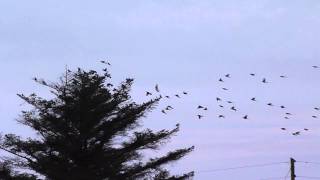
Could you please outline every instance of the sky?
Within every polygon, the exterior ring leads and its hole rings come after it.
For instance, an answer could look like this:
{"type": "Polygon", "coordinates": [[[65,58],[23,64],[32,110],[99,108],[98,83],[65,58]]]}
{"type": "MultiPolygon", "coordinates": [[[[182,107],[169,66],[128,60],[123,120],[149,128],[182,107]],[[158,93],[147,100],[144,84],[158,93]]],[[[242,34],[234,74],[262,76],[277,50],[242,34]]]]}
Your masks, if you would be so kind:
{"type": "MultiPolygon", "coordinates": [[[[158,83],[162,94],[173,95],[186,90],[190,95],[164,101],[144,120],[145,126],[155,129],[174,128],[176,123],[181,123],[181,130],[159,154],[167,150],[195,145],[196,149],[189,156],[169,167],[173,173],[180,173],[192,170],[196,172],[195,180],[217,179],[224,180],[235,180],[240,179],[259,180],[271,177],[285,177],[289,167],[288,162],[265,167],[237,169],[230,171],[214,171],[220,169],[259,164],[287,162],[291,156],[300,161],[320,162],[320,118],[314,119],[311,115],[320,115],[312,108],[320,106],[319,86],[320,69],[313,69],[313,65],[320,65],[320,48],[318,44],[320,37],[320,2],[316,0],[284,0],[280,1],[272,0],[162,0],[74,1],[33,0],[25,1],[0,0],[0,81],[2,85],[0,89],[0,131],[4,133],[12,132],[25,136],[33,135],[30,131],[15,122],[21,111],[28,107],[15,95],[19,93],[29,94],[35,92],[42,96],[49,97],[48,90],[31,81],[34,76],[56,81],[63,72],[66,66],[71,69],[81,68],[99,70],[105,67],[98,61],[107,60],[112,63],[113,82],[118,83],[128,77],[135,78],[135,83],[132,93],[134,100],[141,102],[150,99],[144,95],[146,90],[154,92],[154,86],[158,83]],[[160,110],[167,105],[172,105],[175,109],[164,116],[160,110]],[[239,112],[231,112],[226,100],[233,101],[239,112]],[[215,99],[220,96],[224,101],[225,109],[220,109],[215,99]],[[303,131],[301,136],[292,136],[291,132],[303,130],[308,127],[308,132],[303,131]],[[207,106],[209,110],[205,112],[195,109],[199,105],[207,106]],[[294,115],[288,120],[283,118],[286,111],[290,111],[294,115]],[[226,119],[218,119],[218,114],[224,114],[226,119]],[[267,107],[268,102],[274,103],[276,107],[267,107]],[[261,83],[262,78],[267,78],[269,83],[261,83]],[[251,97],[257,97],[257,102],[250,102],[251,97]],[[204,115],[203,119],[197,119],[196,114],[204,115]],[[280,131],[282,127],[288,128],[288,132],[280,131]],[[287,110],[281,110],[280,105],[285,105],[287,110]],[[230,74],[232,78],[225,78],[224,74],[230,74]],[[243,119],[243,115],[248,115],[250,119],[243,119]],[[223,76],[224,84],[218,81],[223,76]],[[256,77],[251,77],[249,73],[255,73],[256,77]],[[229,91],[220,90],[225,86],[229,91]],[[288,78],[279,78],[283,74],[288,78]]],[[[320,177],[318,164],[297,163],[297,172],[298,176],[320,177]]]]}

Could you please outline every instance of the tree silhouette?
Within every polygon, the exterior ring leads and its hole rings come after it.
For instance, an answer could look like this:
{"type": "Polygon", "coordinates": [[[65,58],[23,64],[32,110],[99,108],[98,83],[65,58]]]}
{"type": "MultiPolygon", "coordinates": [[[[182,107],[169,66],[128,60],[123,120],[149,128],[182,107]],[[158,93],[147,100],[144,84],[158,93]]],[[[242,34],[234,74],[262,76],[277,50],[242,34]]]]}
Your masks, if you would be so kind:
{"type": "Polygon", "coordinates": [[[140,130],[142,118],[157,105],[161,98],[156,98],[142,104],[138,104],[133,101],[129,94],[134,79],[127,79],[115,88],[111,90],[110,75],[107,71],[102,75],[93,70],[87,71],[79,68],[75,71],[67,70],[57,83],[48,83],[43,80],[34,78],[35,81],[49,88],[54,97],[48,100],[33,94],[26,96],[22,94],[17,95],[33,107],[32,110],[22,111],[21,117],[18,122],[30,127],[37,132],[38,137],[25,139],[14,134],[8,134],[1,136],[0,149],[13,154],[15,158],[10,159],[10,165],[16,168],[26,168],[32,170],[46,179],[51,180],[131,180],[139,179],[172,180],[180,180],[192,178],[195,173],[191,172],[181,175],[170,175],[169,171],[165,169],[165,165],[177,161],[192,151],[195,147],[174,150],[161,157],[155,158],[147,158],[144,150],[157,150],[175,134],[179,131],[179,124],[173,130],[163,130],[155,132],[149,129],[140,130]]]}

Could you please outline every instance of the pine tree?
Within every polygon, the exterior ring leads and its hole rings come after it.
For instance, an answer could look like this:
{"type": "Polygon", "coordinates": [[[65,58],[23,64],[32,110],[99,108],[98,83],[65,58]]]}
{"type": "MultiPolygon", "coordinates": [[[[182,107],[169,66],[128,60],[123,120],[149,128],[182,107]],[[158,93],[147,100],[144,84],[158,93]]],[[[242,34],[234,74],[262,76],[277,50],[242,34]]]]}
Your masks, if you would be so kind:
{"type": "Polygon", "coordinates": [[[195,173],[191,172],[180,175],[171,175],[165,166],[180,159],[192,151],[195,147],[174,150],[161,157],[155,158],[146,158],[145,150],[157,150],[175,134],[179,131],[179,124],[173,129],[154,132],[150,129],[141,130],[141,120],[157,105],[161,98],[156,98],[142,104],[134,103],[129,94],[133,83],[133,79],[127,79],[114,89],[110,81],[111,76],[106,69],[103,75],[93,70],[87,71],[79,68],[75,71],[67,70],[57,83],[48,83],[41,79],[34,78],[35,81],[49,88],[54,97],[50,99],[41,98],[35,94],[28,95],[18,94],[18,96],[32,106],[32,110],[22,111],[21,118],[17,121],[31,128],[37,133],[37,137],[25,139],[14,134],[1,135],[0,148],[16,157],[10,160],[12,166],[16,168],[28,168],[48,180],[146,180],[150,179],[161,180],[182,180],[192,178],[195,173]]]}

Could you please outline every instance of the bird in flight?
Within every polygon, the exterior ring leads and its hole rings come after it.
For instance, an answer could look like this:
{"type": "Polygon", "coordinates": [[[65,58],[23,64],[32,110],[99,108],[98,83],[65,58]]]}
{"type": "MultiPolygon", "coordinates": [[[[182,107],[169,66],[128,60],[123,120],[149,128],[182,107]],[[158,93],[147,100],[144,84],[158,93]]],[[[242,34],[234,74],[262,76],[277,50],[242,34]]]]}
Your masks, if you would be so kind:
{"type": "Polygon", "coordinates": [[[256,101],[256,98],[254,97],[250,99],[253,101],[256,101]]]}
{"type": "Polygon", "coordinates": [[[219,105],[219,107],[223,108],[224,106],[223,105],[219,105]]]}
{"type": "Polygon", "coordinates": [[[227,101],[227,103],[232,104],[234,102],[230,101],[227,101]]]}
{"type": "Polygon", "coordinates": [[[110,66],[112,64],[108,62],[102,60],[101,62],[100,60],[101,63],[106,64],[110,66]]]}
{"type": "Polygon", "coordinates": [[[203,110],[207,111],[208,109],[206,106],[203,110]]]}
{"type": "Polygon", "coordinates": [[[238,110],[233,106],[232,105],[231,110],[236,111],[238,110]]]}
{"type": "Polygon", "coordinates": [[[173,107],[169,105],[169,106],[166,107],[166,110],[170,110],[175,109],[173,107]]]}
{"type": "Polygon", "coordinates": [[[217,101],[221,101],[221,98],[217,97],[216,100],[217,101]]]}
{"type": "Polygon", "coordinates": [[[284,117],[285,119],[289,119],[289,117],[284,117]]]}
{"type": "Polygon", "coordinates": [[[314,115],[311,117],[316,118],[318,117],[314,115]]]}
{"type": "Polygon", "coordinates": [[[286,115],[293,115],[291,113],[287,112],[286,115]]]}
{"type": "Polygon", "coordinates": [[[313,65],[315,66],[311,66],[314,68],[319,68],[319,66],[313,65]]]}
{"type": "Polygon", "coordinates": [[[178,98],[180,98],[180,96],[178,94],[174,95],[178,98]]]}
{"type": "Polygon", "coordinates": [[[320,110],[320,108],[316,107],[314,109],[318,111],[320,110]]]}
{"type": "Polygon", "coordinates": [[[222,78],[221,79],[220,77],[219,82],[224,82],[222,78]]]}
{"type": "Polygon", "coordinates": [[[168,114],[165,112],[165,110],[160,111],[164,114],[168,114]]]}
{"type": "Polygon", "coordinates": [[[146,92],[146,96],[149,96],[153,94],[147,91],[146,92]]]}
{"type": "Polygon", "coordinates": [[[225,116],[224,115],[220,115],[217,117],[221,118],[225,118],[225,116]]]}
{"type": "Polygon", "coordinates": [[[282,75],[279,77],[283,78],[287,78],[287,76],[282,75]]]}
{"type": "Polygon", "coordinates": [[[158,84],[156,84],[155,88],[156,92],[160,92],[160,90],[158,84]]]}
{"type": "Polygon", "coordinates": [[[299,131],[292,133],[292,135],[296,136],[300,135],[300,131],[299,131]]]}
{"type": "Polygon", "coordinates": [[[266,104],[269,106],[273,106],[273,104],[271,103],[266,104]]]}
{"type": "Polygon", "coordinates": [[[287,129],[285,128],[281,128],[281,130],[285,131],[287,129]]]}
{"type": "Polygon", "coordinates": [[[285,108],[286,108],[286,107],[282,105],[282,106],[279,107],[283,109],[285,108]]]}
{"type": "Polygon", "coordinates": [[[225,88],[221,88],[226,91],[229,89],[225,88]]]}
{"type": "Polygon", "coordinates": [[[169,96],[164,96],[169,99],[171,97],[169,96]]]}
{"type": "Polygon", "coordinates": [[[262,82],[264,83],[268,83],[266,79],[267,78],[263,78],[262,82]]]}
{"type": "Polygon", "coordinates": [[[253,73],[249,74],[252,76],[255,76],[255,74],[253,73]]]}
{"type": "Polygon", "coordinates": [[[198,119],[200,119],[204,117],[201,115],[197,115],[198,119]]]}
{"type": "Polygon", "coordinates": [[[248,115],[246,115],[242,118],[244,119],[248,119],[248,115]]]}
{"type": "Polygon", "coordinates": [[[305,131],[309,131],[309,129],[308,128],[304,128],[305,131]]]}
{"type": "Polygon", "coordinates": [[[200,105],[196,108],[199,109],[203,109],[204,107],[200,105]]]}
{"type": "Polygon", "coordinates": [[[183,93],[184,95],[188,95],[188,92],[184,91],[183,93]]]}
{"type": "Polygon", "coordinates": [[[230,74],[226,74],[225,77],[230,78],[230,74]]]}
{"type": "Polygon", "coordinates": [[[107,87],[113,87],[113,84],[109,83],[107,83],[107,87]]]}

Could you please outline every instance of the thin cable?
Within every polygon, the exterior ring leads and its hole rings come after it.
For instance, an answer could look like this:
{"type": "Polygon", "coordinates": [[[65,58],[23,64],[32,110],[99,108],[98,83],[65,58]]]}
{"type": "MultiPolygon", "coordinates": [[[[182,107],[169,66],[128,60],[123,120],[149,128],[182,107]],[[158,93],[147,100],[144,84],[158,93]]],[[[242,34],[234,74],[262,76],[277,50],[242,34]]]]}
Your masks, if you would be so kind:
{"type": "Polygon", "coordinates": [[[311,164],[320,165],[320,162],[316,162],[302,161],[297,161],[295,162],[300,163],[311,164]]]}
{"type": "Polygon", "coordinates": [[[302,176],[295,176],[298,178],[313,179],[320,179],[320,177],[316,177],[302,176]]]}
{"type": "Polygon", "coordinates": [[[285,177],[272,177],[268,178],[260,179],[261,180],[272,180],[279,179],[283,179],[285,177]]]}
{"type": "Polygon", "coordinates": [[[209,173],[221,171],[227,171],[241,169],[250,168],[263,167],[275,165],[287,163],[289,162],[279,162],[275,163],[268,163],[264,164],[248,165],[236,167],[226,168],[220,169],[204,170],[200,171],[196,171],[196,173],[209,173]]]}
{"type": "Polygon", "coordinates": [[[284,180],[288,180],[287,179],[291,171],[291,169],[289,169],[285,177],[284,176],[284,180]]]}

